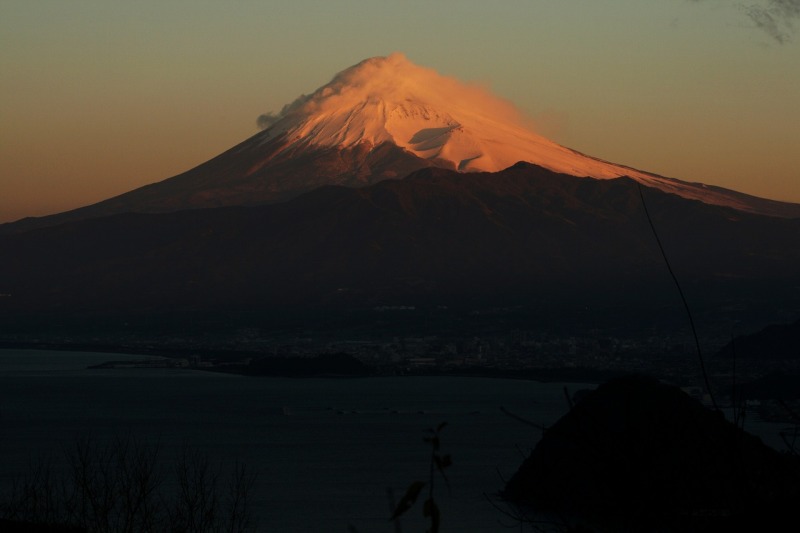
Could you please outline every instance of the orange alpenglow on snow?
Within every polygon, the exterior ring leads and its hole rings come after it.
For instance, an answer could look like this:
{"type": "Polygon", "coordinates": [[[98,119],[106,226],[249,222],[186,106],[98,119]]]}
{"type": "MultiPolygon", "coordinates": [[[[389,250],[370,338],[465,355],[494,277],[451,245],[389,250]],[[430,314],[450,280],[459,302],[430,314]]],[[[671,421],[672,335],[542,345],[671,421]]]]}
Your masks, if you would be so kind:
{"type": "Polygon", "coordinates": [[[610,178],[634,174],[647,176],[630,168],[591,158],[557,144],[531,131],[513,105],[477,86],[469,85],[414,64],[399,52],[386,57],[376,57],[365,60],[335,76],[332,81],[308,96],[304,95],[285,107],[264,134],[265,140],[285,133],[294,143],[324,147],[351,147],[363,142],[377,146],[384,142],[390,142],[418,156],[461,171],[500,171],[520,161],[529,161],[554,171],[580,176],[610,178]]]}
{"type": "Polygon", "coordinates": [[[513,105],[478,86],[467,84],[412,63],[401,52],[387,56],[369,58],[337,74],[332,80],[309,95],[302,95],[275,115],[266,116],[268,127],[251,140],[260,145],[280,139],[283,147],[271,156],[289,152],[296,153],[315,149],[344,149],[390,143],[434,165],[464,172],[497,172],[522,161],[532,163],[556,172],[577,176],[605,179],[627,176],[645,185],[687,198],[752,212],[773,213],[779,203],[716,187],[669,178],[591,157],[553,142],[531,130],[513,105]]]}

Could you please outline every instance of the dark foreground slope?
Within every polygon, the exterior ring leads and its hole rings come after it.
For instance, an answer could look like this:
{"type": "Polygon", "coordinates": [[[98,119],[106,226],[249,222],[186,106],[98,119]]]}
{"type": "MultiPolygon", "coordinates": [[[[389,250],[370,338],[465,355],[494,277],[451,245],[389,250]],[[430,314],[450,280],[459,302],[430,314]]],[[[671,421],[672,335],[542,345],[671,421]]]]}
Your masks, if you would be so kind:
{"type": "Polygon", "coordinates": [[[585,523],[600,530],[618,531],[775,531],[796,520],[796,503],[800,493],[800,462],[796,456],[779,453],[725,420],[722,414],[713,412],[678,389],[647,378],[630,377],[608,382],[586,396],[571,411],[545,432],[542,439],[504,489],[504,497],[519,506],[523,514],[532,519],[585,523]]]}
{"type": "MultiPolygon", "coordinates": [[[[276,317],[317,312],[325,316],[342,316],[342,311],[400,305],[420,308],[477,309],[535,305],[542,312],[604,304],[643,305],[656,309],[676,304],[674,291],[647,221],[638,185],[627,178],[601,181],[555,174],[533,165],[520,164],[497,174],[461,174],[440,169],[424,169],[400,181],[385,181],[365,188],[324,187],[282,204],[183,211],[163,214],[125,214],[81,221],[0,237],[0,315],[12,320],[41,317],[165,314],[219,315],[226,312],[264,312],[276,317]]],[[[792,309],[797,302],[800,279],[800,220],[758,216],[687,200],[652,189],[643,189],[647,205],[674,267],[696,305],[769,305],[792,309]]]]}

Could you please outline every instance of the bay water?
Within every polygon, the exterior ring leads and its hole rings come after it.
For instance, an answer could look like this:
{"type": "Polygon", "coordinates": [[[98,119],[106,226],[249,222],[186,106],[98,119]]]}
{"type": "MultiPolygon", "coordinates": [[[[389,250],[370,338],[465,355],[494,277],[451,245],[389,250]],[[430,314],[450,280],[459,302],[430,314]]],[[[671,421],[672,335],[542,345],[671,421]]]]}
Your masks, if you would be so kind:
{"type": "MultiPolygon", "coordinates": [[[[504,379],[441,377],[385,377],[342,379],[299,379],[241,376],[182,368],[87,368],[107,361],[142,360],[140,356],[92,353],[0,349],[0,491],[9,490],[14,478],[25,474],[30,464],[43,459],[64,463],[64,450],[72,449],[78,439],[89,437],[100,443],[119,437],[135,437],[140,443],[158,445],[165,469],[185,445],[226,469],[239,462],[258,476],[251,496],[258,531],[297,532],[397,532],[390,520],[390,501],[397,501],[412,481],[428,481],[431,447],[423,441],[425,430],[447,422],[441,433],[442,452],[452,455],[453,465],[447,469],[449,487],[437,479],[434,496],[442,511],[442,532],[502,531],[513,522],[489,501],[518,467],[542,435],[539,430],[504,413],[508,411],[537,424],[550,425],[567,411],[564,386],[571,392],[595,387],[589,384],[544,383],[504,379]]],[[[402,531],[425,531],[421,501],[401,521],[402,531]]]]}
{"type": "MultiPolygon", "coordinates": [[[[413,480],[428,481],[430,446],[424,442],[425,430],[447,422],[441,433],[442,453],[450,453],[454,464],[447,469],[449,489],[438,479],[434,495],[442,511],[442,531],[500,531],[508,521],[487,499],[502,487],[540,437],[540,431],[503,413],[502,408],[540,424],[550,424],[568,410],[562,384],[478,378],[426,377],[385,377],[346,379],[299,379],[240,376],[188,369],[146,368],[88,369],[105,361],[137,360],[143,357],[112,354],[0,349],[0,490],[8,490],[14,478],[25,474],[30,465],[44,458],[58,465],[80,437],[103,443],[118,437],[135,437],[139,442],[159,445],[161,458],[168,462],[185,445],[226,468],[239,461],[258,476],[251,495],[259,531],[325,531],[396,532],[390,520],[390,491],[395,502],[413,480]]],[[[401,521],[403,531],[425,530],[420,501],[401,521]]],[[[569,384],[571,392],[592,385],[569,384]]]]}

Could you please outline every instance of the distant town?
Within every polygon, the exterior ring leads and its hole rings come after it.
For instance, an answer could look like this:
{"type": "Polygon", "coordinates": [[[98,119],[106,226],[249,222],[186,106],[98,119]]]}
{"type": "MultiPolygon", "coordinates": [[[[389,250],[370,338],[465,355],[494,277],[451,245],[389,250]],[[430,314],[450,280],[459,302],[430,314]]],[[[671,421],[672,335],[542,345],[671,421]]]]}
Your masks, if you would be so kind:
{"type": "MultiPolygon", "coordinates": [[[[307,336],[266,337],[256,328],[241,328],[232,335],[216,338],[183,337],[174,335],[165,337],[93,338],[0,339],[0,348],[50,349],[133,354],[154,357],[138,360],[116,361],[112,358],[100,368],[160,367],[176,367],[251,375],[310,377],[408,376],[430,375],[471,376],[592,383],[600,383],[612,377],[631,373],[652,375],[679,386],[698,399],[704,399],[703,382],[694,340],[688,333],[640,335],[636,338],[613,337],[598,331],[587,331],[585,335],[563,336],[536,330],[520,330],[471,337],[423,336],[396,336],[382,339],[340,338],[309,331],[307,336]]],[[[709,375],[719,397],[729,398],[733,382],[746,383],[776,372],[799,372],[799,361],[733,361],[714,355],[729,339],[702,338],[702,345],[711,348],[704,356],[709,375]]]]}

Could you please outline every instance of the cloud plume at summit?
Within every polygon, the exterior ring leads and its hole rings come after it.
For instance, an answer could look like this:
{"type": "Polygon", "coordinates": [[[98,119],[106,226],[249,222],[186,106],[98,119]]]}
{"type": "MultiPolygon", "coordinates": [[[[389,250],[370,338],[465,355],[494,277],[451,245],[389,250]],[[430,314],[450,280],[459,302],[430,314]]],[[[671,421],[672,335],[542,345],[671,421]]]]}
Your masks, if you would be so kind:
{"type": "Polygon", "coordinates": [[[527,129],[535,129],[534,121],[525,115],[512,103],[493,94],[484,85],[465,82],[443,75],[432,69],[418,66],[408,60],[404,54],[396,52],[386,57],[377,57],[368,59],[335,75],[329,83],[310,94],[303,94],[277,112],[270,112],[260,115],[257,120],[258,129],[267,129],[286,117],[297,114],[309,114],[335,110],[355,103],[354,98],[366,98],[367,102],[393,95],[402,94],[404,98],[428,102],[434,106],[470,110],[480,110],[483,115],[492,117],[499,122],[511,122],[527,129]],[[393,75],[390,79],[381,73],[391,69],[393,75]]]}

